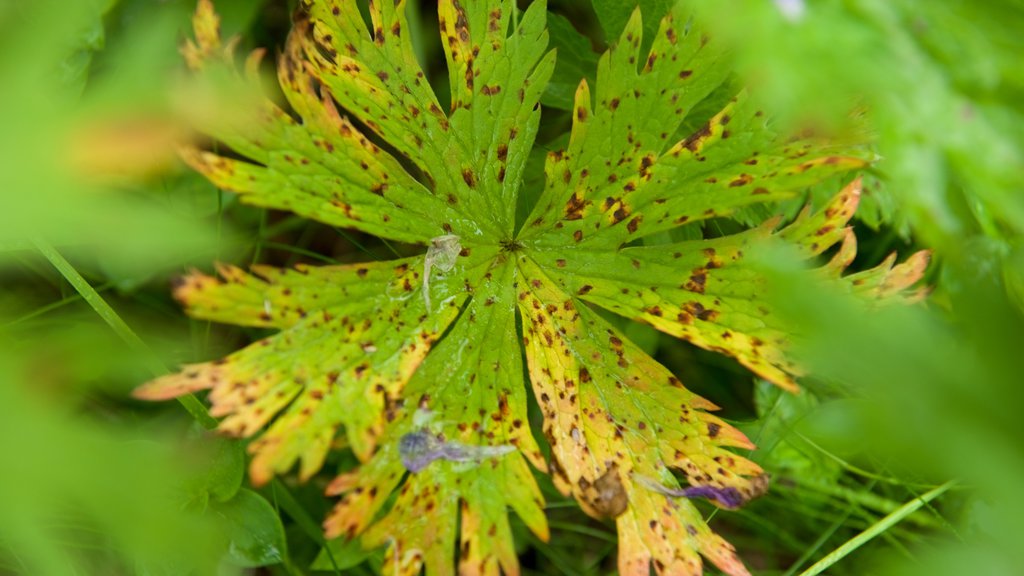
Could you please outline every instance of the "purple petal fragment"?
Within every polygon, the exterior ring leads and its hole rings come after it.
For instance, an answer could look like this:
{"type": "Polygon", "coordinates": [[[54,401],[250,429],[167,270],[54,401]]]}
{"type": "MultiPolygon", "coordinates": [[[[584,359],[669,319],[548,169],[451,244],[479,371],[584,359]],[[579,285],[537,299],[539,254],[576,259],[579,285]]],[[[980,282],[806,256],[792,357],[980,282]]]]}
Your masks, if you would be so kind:
{"type": "Polygon", "coordinates": [[[697,486],[675,489],[667,487],[655,480],[644,476],[634,476],[636,481],[648,489],[673,498],[705,498],[716,502],[726,509],[737,509],[747,501],[738,489],[731,487],[697,486]]]}
{"type": "Polygon", "coordinates": [[[744,502],[743,497],[737,488],[727,487],[720,488],[709,486],[692,486],[679,491],[681,496],[688,498],[696,498],[701,497],[716,501],[724,507],[730,509],[739,508],[744,502]]]}
{"type": "Polygon", "coordinates": [[[406,469],[413,473],[418,473],[436,460],[440,459],[456,462],[478,461],[487,458],[498,457],[512,452],[516,449],[512,445],[482,446],[467,445],[459,442],[445,442],[424,429],[417,432],[408,433],[402,436],[399,442],[399,452],[401,460],[406,469]]]}
{"type": "Polygon", "coordinates": [[[399,441],[399,452],[401,460],[406,469],[413,473],[417,473],[435,460],[441,457],[436,448],[437,439],[424,431],[404,434],[399,441]]]}

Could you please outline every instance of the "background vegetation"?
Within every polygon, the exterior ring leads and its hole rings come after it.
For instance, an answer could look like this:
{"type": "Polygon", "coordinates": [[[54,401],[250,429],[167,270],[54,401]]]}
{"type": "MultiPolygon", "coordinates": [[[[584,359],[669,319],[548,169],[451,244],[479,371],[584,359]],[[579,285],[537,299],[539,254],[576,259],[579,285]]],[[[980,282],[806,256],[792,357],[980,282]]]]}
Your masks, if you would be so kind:
{"type": "MultiPolygon", "coordinates": [[[[842,297],[796,281],[784,256],[768,255],[778,303],[804,325],[802,347],[817,374],[797,396],[753,380],[740,366],[635,325],[626,330],[698,392],[717,403],[761,447],[750,456],[773,474],[773,491],[741,511],[714,515],[714,528],[733,541],[755,574],[799,574],[846,542],[852,553],[826,569],[831,574],[1012,574],[1024,567],[1024,396],[1021,392],[1024,336],[1024,57],[1024,1],[724,0],[706,5],[706,19],[734,41],[743,80],[771,97],[780,114],[843,117],[853,107],[866,111],[877,137],[878,164],[866,173],[868,192],[859,215],[860,267],[872,266],[892,250],[934,249],[928,304],[865,316],[842,297]]],[[[179,135],[175,111],[191,103],[181,95],[178,45],[188,27],[192,0],[75,0],[0,1],[0,458],[0,574],[232,574],[257,566],[269,574],[371,573],[381,564],[378,556],[336,543],[325,554],[318,524],[331,503],[322,496],[326,475],[303,486],[283,479],[255,493],[243,481],[244,449],[238,442],[212,439],[201,405],[144,405],[128,399],[132,387],[183,362],[215,358],[259,336],[256,332],[188,320],[169,298],[168,282],[178,273],[219,260],[238,264],[361,261],[414,253],[415,247],[391,245],[295,217],[242,206],[176,162],[171,142],[179,135]]],[[[598,52],[623,25],[631,7],[618,0],[550,0],[552,43],[559,48],[559,67],[546,97],[540,148],[554,147],[570,121],[564,109],[580,77],[592,76],[598,52]]],[[[614,529],[589,519],[541,478],[550,507],[552,542],[538,543],[524,528],[516,535],[525,571],[538,574],[605,574],[614,572],[614,529]]],[[[282,46],[293,1],[217,0],[227,34],[242,33],[243,48],[282,46]]],[[[445,74],[435,34],[419,34],[419,49],[432,74],[445,74]]],[[[709,236],[749,224],[743,219],[711,221],[701,232],[709,236]]],[[[429,1],[414,7],[423,30],[436,28],[429,1]]],[[[669,0],[642,0],[646,22],[652,22],[669,0]]],[[[540,152],[532,176],[540,179],[540,152]]]]}

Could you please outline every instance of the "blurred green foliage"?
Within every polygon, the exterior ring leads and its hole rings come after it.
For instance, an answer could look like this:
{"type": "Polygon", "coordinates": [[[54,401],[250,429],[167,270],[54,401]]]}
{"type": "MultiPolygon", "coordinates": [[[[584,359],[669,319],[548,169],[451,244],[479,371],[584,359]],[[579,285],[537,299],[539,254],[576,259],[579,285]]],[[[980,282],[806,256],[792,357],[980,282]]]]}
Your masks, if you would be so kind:
{"type": "MultiPolygon", "coordinates": [[[[961,484],[868,541],[829,569],[829,574],[1013,574],[1024,564],[1024,432],[1019,415],[1024,316],[1024,3],[1019,0],[914,2],[910,0],[724,0],[703,5],[705,21],[733,40],[742,78],[786,120],[833,122],[861,109],[875,134],[880,162],[868,172],[859,265],[870,266],[889,251],[915,246],[934,249],[931,299],[917,308],[866,311],[809,281],[783,254],[769,254],[776,301],[803,325],[802,350],[815,375],[796,397],[755,382],[737,367],[636,326],[628,333],[736,420],[761,448],[751,455],[775,477],[771,494],[740,512],[717,514],[713,526],[736,543],[756,574],[796,574],[878,520],[951,478],[961,484]]],[[[379,555],[323,542],[317,523],[327,508],[322,479],[305,486],[275,483],[259,494],[243,486],[244,446],[213,438],[185,410],[138,405],[126,393],[141,381],[178,363],[216,357],[259,334],[187,320],[166,295],[169,277],[215,259],[241,264],[388,259],[409,249],[238,204],[177,164],[165,133],[175,127],[180,65],[176,49],[194,5],[186,0],[0,1],[0,280],[0,572],[31,574],[230,574],[266,564],[270,573],[370,573],[380,565],[379,555]]],[[[599,49],[623,27],[633,5],[617,0],[552,0],[551,36],[560,61],[547,95],[540,147],[559,148],[575,84],[594,75],[599,49]]],[[[536,574],[606,574],[613,570],[613,531],[581,514],[545,483],[552,522],[550,544],[516,532],[524,569],[536,574]]],[[[281,46],[293,2],[217,0],[227,33],[243,33],[245,45],[281,46]]],[[[443,73],[443,60],[431,34],[420,34],[416,46],[428,69],[443,73]]],[[[750,223],[738,218],[680,232],[691,236],[750,223]]],[[[648,31],[668,1],[641,0],[648,31]]],[[[436,26],[429,1],[418,12],[423,28],[436,26]]],[[[528,177],[539,183],[542,152],[528,177]]]]}

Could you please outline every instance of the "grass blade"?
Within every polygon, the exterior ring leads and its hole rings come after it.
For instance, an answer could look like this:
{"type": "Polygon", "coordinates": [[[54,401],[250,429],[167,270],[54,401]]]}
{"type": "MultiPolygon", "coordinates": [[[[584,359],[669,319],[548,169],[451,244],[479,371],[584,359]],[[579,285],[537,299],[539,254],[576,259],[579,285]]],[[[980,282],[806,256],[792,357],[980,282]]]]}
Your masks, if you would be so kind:
{"type": "MultiPolygon", "coordinates": [[[[166,366],[127,324],[86,279],[50,244],[38,239],[33,241],[37,249],[61,274],[65,279],[123,341],[144,359],[151,373],[155,376],[163,375],[168,371],[166,366]]],[[[200,401],[192,394],[177,398],[184,407],[204,428],[211,429],[217,427],[217,421],[211,417],[200,401]]]]}
{"type": "Polygon", "coordinates": [[[873,525],[834,550],[803,572],[798,576],[816,576],[821,573],[870,540],[882,534],[891,527],[947,491],[955,485],[957,481],[950,481],[905,504],[873,525]]]}

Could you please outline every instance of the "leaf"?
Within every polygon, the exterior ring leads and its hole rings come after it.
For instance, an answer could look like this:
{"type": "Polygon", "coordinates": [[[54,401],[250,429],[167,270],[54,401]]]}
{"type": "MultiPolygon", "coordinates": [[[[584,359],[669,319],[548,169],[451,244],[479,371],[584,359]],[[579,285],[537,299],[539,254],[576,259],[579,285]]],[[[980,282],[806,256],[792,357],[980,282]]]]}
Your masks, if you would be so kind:
{"type": "Polygon", "coordinates": [[[606,36],[610,41],[621,36],[632,15],[641,12],[645,23],[643,34],[645,38],[652,38],[657,29],[657,24],[671,9],[674,4],[673,0],[592,0],[593,7],[606,36]]]}
{"type": "Polygon", "coordinates": [[[286,543],[280,518],[272,506],[260,495],[250,490],[242,489],[229,501],[216,505],[214,509],[225,521],[225,532],[230,542],[229,555],[232,562],[240,566],[249,567],[265,566],[280,563],[286,556],[286,543]]]}
{"type": "Polygon", "coordinates": [[[88,16],[87,21],[82,23],[66,47],[68,53],[60,64],[59,72],[61,85],[76,96],[81,95],[88,81],[94,54],[104,49],[106,41],[106,30],[104,26],[103,18],[111,9],[116,4],[116,0],[104,0],[100,2],[91,3],[86,12],[88,16]]]}
{"type": "Polygon", "coordinates": [[[783,474],[800,485],[811,483],[834,484],[841,470],[837,462],[811,447],[791,430],[820,406],[817,397],[811,393],[789,394],[766,382],[760,382],[755,389],[755,399],[762,424],[757,433],[759,449],[752,457],[761,465],[772,470],[776,474],[783,474]]]}
{"type": "Polygon", "coordinates": [[[284,409],[285,413],[248,450],[255,455],[250,465],[250,477],[258,484],[267,483],[274,473],[287,470],[299,459],[302,463],[301,476],[306,479],[320,468],[339,425],[344,425],[354,452],[367,459],[384,425],[384,415],[399,401],[400,391],[431,345],[454,318],[465,297],[453,276],[433,278],[434,310],[428,312],[419,288],[422,257],[398,261],[314,268],[300,265],[290,271],[256,266],[251,275],[229,266],[219,268],[223,280],[197,273],[182,280],[174,293],[195,317],[284,330],[219,361],[191,366],[181,373],[163,377],[135,391],[141,398],[160,399],[211,387],[212,415],[226,417],[218,429],[236,436],[252,436],[284,409]]]}
{"type": "Polygon", "coordinates": [[[391,510],[362,537],[369,547],[391,542],[384,569],[386,573],[416,574],[425,562],[429,573],[448,573],[449,553],[455,544],[457,522],[461,519],[460,568],[471,572],[495,573],[499,565],[507,573],[518,573],[505,506],[511,506],[533,532],[546,541],[548,533],[540,492],[527,465],[527,460],[539,468],[545,464],[527,424],[525,386],[519,345],[515,338],[515,284],[519,272],[512,259],[497,260],[452,331],[428,357],[406,389],[410,406],[371,461],[359,471],[340,476],[328,490],[345,497],[325,523],[328,537],[363,533],[405,473],[400,446],[403,435],[425,431],[438,441],[485,447],[515,446],[519,452],[471,461],[437,460],[410,475],[391,510]]]}
{"type": "Polygon", "coordinates": [[[552,46],[557,52],[556,65],[541,102],[545,105],[564,110],[572,110],[575,91],[581,78],[593,82],[596,74],[598,55],[593,49],[589,39],[577,31],[570,20],[557,14],[549,14],[547,20],[552,46]]]}
{"type": "Polygon", "coordinates": [[[204,456],[200,474],[190,478],[186,488],[191,500],[200,502],[204,507],[210,500],[216,502],[226,502],[237,494],[241,486],[245,471],[245,454],[240,442],[222,438],[206,438],[200,451],[204,456]]]}
{"type": "Polygon", "coordinates": [[[559,490],[572,493],[590,516],[616,518],[620,534],[620,569],[623,574],[646,574],[652,561],[671,571],[699,571],[700,561],[695,552],[700,551],[726,572],[744,571],[730,546],[709,531],[694,506],[685,500],[667,507],[663,497],[636,485],[638,475],[671,485],[677,483],[666,466],[682,469],[692,485],[737,489],[744,500],[759,495],[763,482],[759,466],[727,451],[724,447],[754,447],[740,432],[704,411],[716,407],[686,390],[675,377],[584,306],[578,306],[571,295],[558,289],[537,266],[527,263],[525,257],[520,260],[530,287],[520,294],[526,346],[534,390],[545,417],[545,432],[553,452],[553,477],[559,490]]]}
{"type": "MultiPolygon", "coordinates": [[[[372,2],[369,27],[353,2],[305,0],[279,64],[279,80],[294,116],[264,99],[231,114],[196,113],[198,127],[234,154],[186,148],[182,157],[218,185],[237,192],[245,203],[289,210],[334,225],[423,246],[423,255],[393,261],[294,269],[218,267],[218,277],[192,272],[175,287],[175,295],[193,317],[279,331],[221,360],[193,365],[138,388],[137,396],[159,400],[205,389],[222,432],[252,438],[250,478],[259,485],[299,464],[299,479],[314,476],[341,434],[361,463],[331,481],[328,493],[341,499],[324,524],[326,535],[384,550],[384,574],[519,574],[509,509],[542,541],[549,537],[543,498],[529,466],[545,471],[593,517],[616,519],[620,574],[700,574],[704,557],[728,575],[748,574],[732,547],[708,527],[692,499],[733,510],[767,490],[767,477],[758,465],[730,450],[754,447],[740,431],[710,413],[717,407],[695,394],[616,327],[632,320],[652,327],[629,328],[638,340],[650,339],[651,328],[735,358],[754,373],[790,390],[803,370],[789,354],[794,331],[764,299],[767,280],[756,259],[763,244],[786,244],[814,266],[813,277],[875,302],[920,298],[912,288],[928,262],[925,254],[843,277],[857,250],[849,223],[861,195],[857,178],[817,211],[806,209],[785,226],[775,217],[741,233],[703,240],[694,224],[756,206],[770,214],[778,201],[800,197],[810,185],[866,165],[871,157],[859,143],[836,143],[810,132],[777,132],[753,95],[733,87],[726,49],[704,33],[679,1],[649,34],[636,10],[589,80],[577,87],[567,147],[547,155],[544,189],[523,227],[516,229],[516,210],[555,56],[547,47],[544,4],[536,1],[517,19],[512,1],[446,0],[439,4],[439,23],[448,66],[452,108],[443,112],[412,51],[402,2],[372,2]],[[551,459],[546,460],[527,423],[528,387],[539,404],[551,459]],[[629,319],[609,322],[596,308],[629,319]],[[726,103],[707,118],[687,118],[726,103]],[[830,262],[817,261],[838,244],[830,262]]],[[[250,93],[257,82],[235,74],[208,1],[197,9],[197,39],[184,54],[200,78],[233,84],[250,93]]]]}

